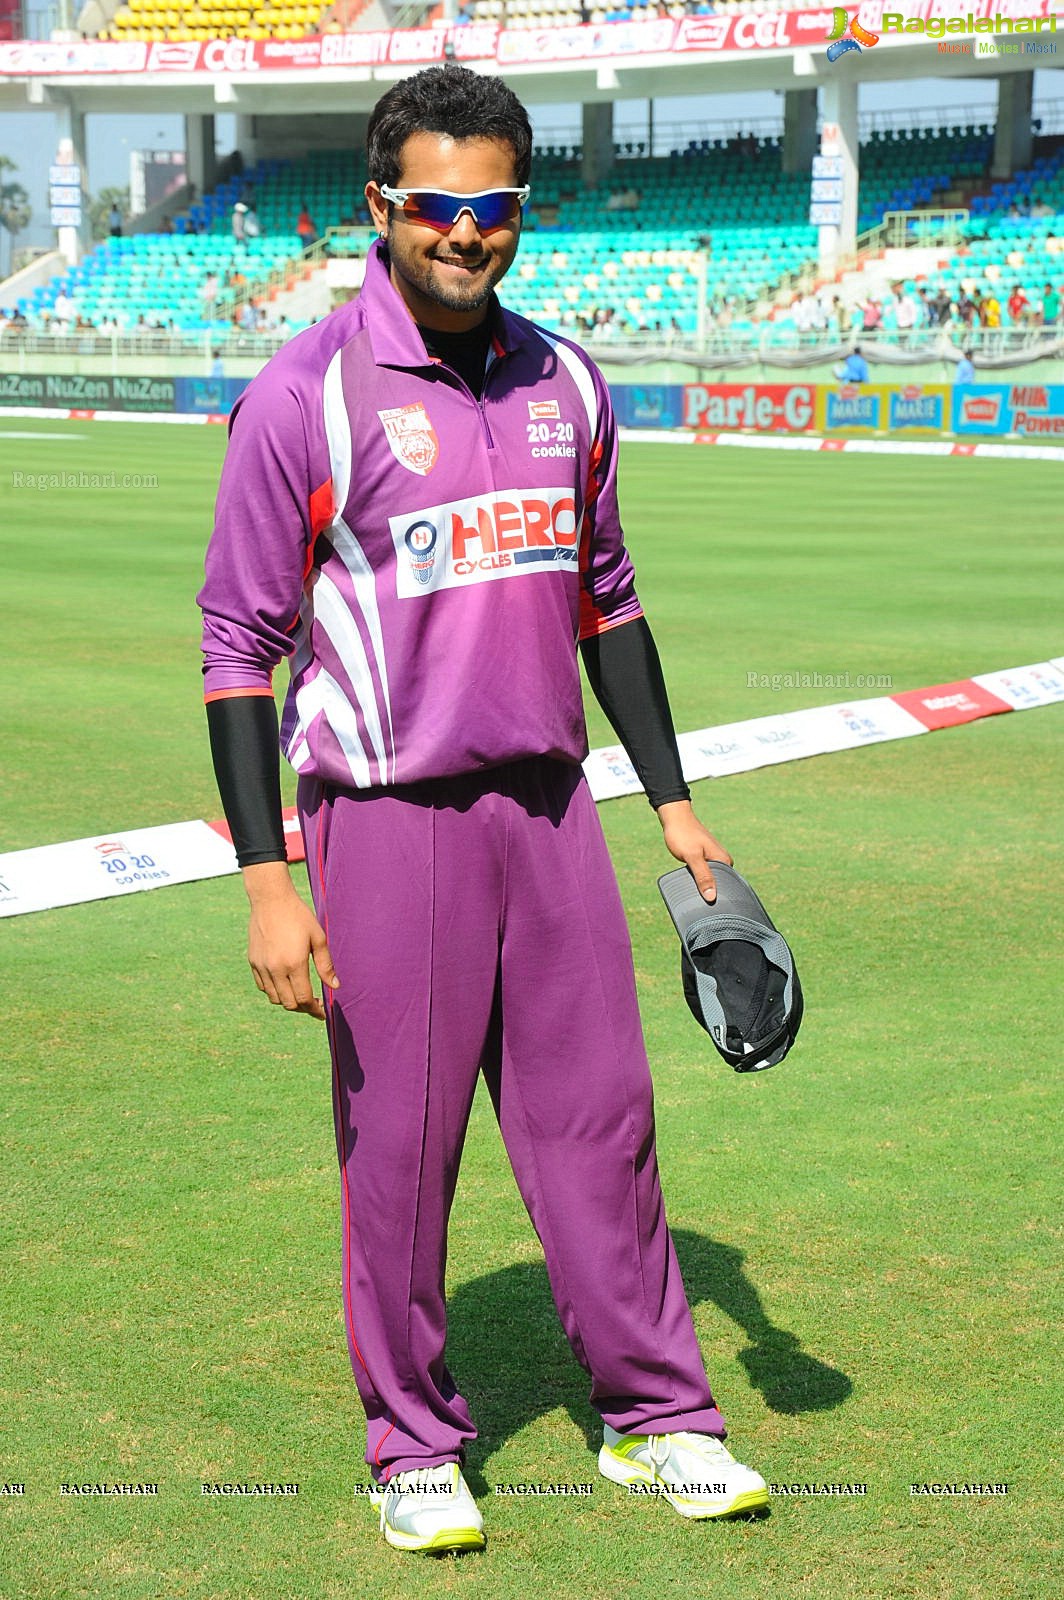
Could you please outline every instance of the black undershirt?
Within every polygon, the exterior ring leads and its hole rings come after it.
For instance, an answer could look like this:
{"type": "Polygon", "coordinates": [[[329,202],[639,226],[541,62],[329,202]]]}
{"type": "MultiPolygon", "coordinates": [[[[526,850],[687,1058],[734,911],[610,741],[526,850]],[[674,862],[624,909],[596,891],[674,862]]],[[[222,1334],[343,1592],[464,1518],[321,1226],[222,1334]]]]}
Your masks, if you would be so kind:
{"type": "MultiPolygon", "coordinates": [[[[652,807],[691,797],[684,780],[660,661],[648,624],[641,616],[581,642],[580,649],[589,684],[635,769],[652,807]]],[[[207,702],[207,716],[212,758],[223,807],[240,867],[286,858],[281,808],[277,714],[272,696],[236,695],[207,702]]],[[[456,373],[479,400],[482,390],[493,325],[489,316],[476,328],[460,334],[420,328],[428,352],[456,373]]]]}
{"type": "Polygon", "coordinates": [[[440,360],[457,374],[479,400],[482,394],[487,358],[492,338],[492,319],[489,314],[475,329],[459,332],[446,332],[417,325],[429,355],[440,360]]]}

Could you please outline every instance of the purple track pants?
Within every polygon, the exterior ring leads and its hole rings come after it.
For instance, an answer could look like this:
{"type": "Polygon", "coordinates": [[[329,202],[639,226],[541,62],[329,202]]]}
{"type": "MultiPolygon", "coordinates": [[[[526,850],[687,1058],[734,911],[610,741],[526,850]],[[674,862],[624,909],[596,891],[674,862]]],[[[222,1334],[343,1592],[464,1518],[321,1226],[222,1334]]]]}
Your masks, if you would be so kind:
{"type": "Polygon", "coordinates": [[[726,1433],[707,1380],[663,1207],[656,1157],[651,1080],[638,1011],[628,929],[597,812],[580,768],[544,757],[429,783],[357,792],[301,778],[298,800],[317,915],[326,931],[341,987],[326,992],[337,1148],[341,1177],[343,1308],[354,1376],[367,1418],[367,1461],[376,1478],[457,1459],[477,1431],[445,1363],[447,1224],[478,1072],[483,1065],[512,1169],[544,1252],[553,1296],[574,1355],[592,1378],[591,1403],[618,1431],[726,1433]]]}

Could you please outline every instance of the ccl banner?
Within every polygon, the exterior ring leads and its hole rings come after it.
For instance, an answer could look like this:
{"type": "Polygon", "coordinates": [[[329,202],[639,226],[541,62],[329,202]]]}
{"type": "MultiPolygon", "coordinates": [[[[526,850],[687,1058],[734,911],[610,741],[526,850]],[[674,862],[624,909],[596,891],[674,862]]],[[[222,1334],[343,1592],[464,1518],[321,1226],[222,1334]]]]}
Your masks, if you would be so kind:
{"type": "Polygon", "coordinates": [[[830,433],[836,431],[864,433],[915,434],[939,436],[949,428],[951,417],[951,389],[944,384],[868,385],[847,384],[827,385],[817,385],[818,395],[816,425],[818,431],[830,433]]]}
{"type": "Polygon", "coordinates": [[[957,435],[1017,435],[1023,438],[1064,440],[1064,385],[1024,384],[963,385],[953,388],[952,429],[957,435]]]}

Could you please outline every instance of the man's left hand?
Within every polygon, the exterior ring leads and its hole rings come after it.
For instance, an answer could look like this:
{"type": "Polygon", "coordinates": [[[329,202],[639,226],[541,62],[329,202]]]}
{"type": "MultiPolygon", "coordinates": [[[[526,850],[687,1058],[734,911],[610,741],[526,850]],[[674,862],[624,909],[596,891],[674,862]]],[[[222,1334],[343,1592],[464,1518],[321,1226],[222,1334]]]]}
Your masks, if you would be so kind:
{"type": "Polygon", "coordinates": [[[656,810],[662,826],[666,846],[675,858],[688,866],[703,897],[711,903],[716,897],[716,886],[709,862],[720,861],[732,866],[733,858],[712,834],[707,830],[694,813],[690,801],[683,800],[664,804],[656,810]]]}

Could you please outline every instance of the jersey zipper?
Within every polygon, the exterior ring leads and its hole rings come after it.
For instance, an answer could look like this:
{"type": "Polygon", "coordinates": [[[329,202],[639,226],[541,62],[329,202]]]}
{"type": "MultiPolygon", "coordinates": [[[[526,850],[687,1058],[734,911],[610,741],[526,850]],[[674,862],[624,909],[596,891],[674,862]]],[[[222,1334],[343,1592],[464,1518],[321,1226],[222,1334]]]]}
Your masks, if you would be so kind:
{"type": "Polygon", "coordinates": [[[487,448],[493,452],[495,448],[494,441],[484,404],[488,380],[501,358],[493,354],[485,369],[484,381],[480,398],[477,397],[465,381],[455,369],[442,360],[438,363],[451,375],[477,408],[487,448]]]}

